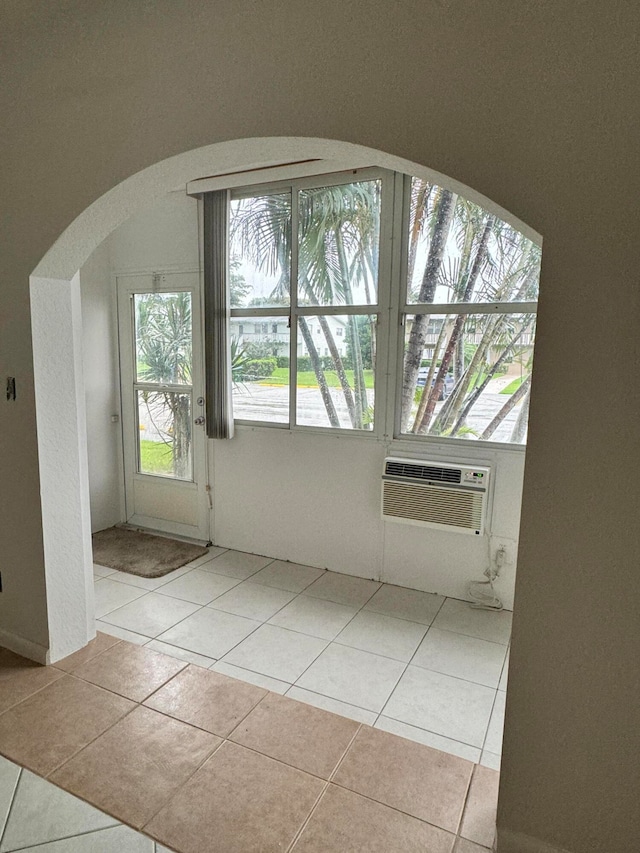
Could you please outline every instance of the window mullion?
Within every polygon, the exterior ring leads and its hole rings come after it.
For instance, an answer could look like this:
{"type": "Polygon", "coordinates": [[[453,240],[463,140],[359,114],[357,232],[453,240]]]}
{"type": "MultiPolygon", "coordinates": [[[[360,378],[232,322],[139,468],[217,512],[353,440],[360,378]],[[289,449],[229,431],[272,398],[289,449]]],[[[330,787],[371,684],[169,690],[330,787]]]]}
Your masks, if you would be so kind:
{"type": "Polygon", "coordinates": [[[299,213],[298,190],[291,186],[291,256],[290,261],[291,265],[290,278],[290,347],[289,370],[289,423],[291,427],[297,426],[297,360],[298,318],[298,285],[299,263],[299,242],[298,238],[299,226],[299,213]]]}

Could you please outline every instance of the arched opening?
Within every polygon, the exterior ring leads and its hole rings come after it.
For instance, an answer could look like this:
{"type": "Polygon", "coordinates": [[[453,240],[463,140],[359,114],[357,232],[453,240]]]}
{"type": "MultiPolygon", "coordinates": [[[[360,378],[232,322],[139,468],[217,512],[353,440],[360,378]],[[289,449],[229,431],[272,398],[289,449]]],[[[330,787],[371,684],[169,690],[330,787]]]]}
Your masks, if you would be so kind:
{"type": "MultiPolygon", "coordinates": [[[[134,175],[96,201],[64,232],[31,275],[31,301],[35,382],[47,593],[49,616],[49,662],[54,662],[86,644],[95,632],[92,585],[86,423],[82,360],[82,324],[78,270],[105,238],[135,213],[165,197],[167,193],[200,178],[303,161],[317,161],[318,173],[373,166],[433,181],[456,192],[488,209],[538,243],[541,239],[525,225],[477,193],[429,169],[382,152],[337,141],[314,139],[273,138],[240,140],[208,146],[171,158],[134,175]]],[[[408,576],[403,585],[413,583],[408,576]]]]}

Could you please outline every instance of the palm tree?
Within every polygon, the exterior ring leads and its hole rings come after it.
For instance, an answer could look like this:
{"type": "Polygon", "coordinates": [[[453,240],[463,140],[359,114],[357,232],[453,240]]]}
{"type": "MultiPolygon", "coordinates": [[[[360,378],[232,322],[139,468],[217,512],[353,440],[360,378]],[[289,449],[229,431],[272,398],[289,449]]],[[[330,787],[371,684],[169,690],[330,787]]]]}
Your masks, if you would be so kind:
{"type": "Polygon", "coordinates": [[[174,477],[188,480],[191,476],[191,393],[163,390],[161,385],[192,386],[192,339],[191,294],[187,292],[165,294],[159,293],[139,294],[136,299],[136,331],[137,377],[139,381],[159,386],[157,391],[145,390],[141,395],[150,419],[170,453],[174,477]]]}
{"type": "MultiPolygon", "coordinates": [[[[352,387],[348,380],[344,362],[321,306],[355,303],[357,287],[363,288],[365,304],[371,304],[371,288],[377,284],[380,190],[378,181],[361,181],[350,184],[304,190],[298,193],[299,212],[298,255],[298,296],[302,304],[318,306],[319,322],[339,380],[352,428],[361,429],[370,428],[369,406],[367,397],[362,354],[361,329],[355,316],[347,315],[347,333],[354,378],[352,387]]],[[[289,271],[291,252],[291,200],[289,194],[273,194],[244,200],[232,218],[231,229],[232,242],[263,271],[279,278],[271,298],[280,300],[289,296],[289,271]]],[[[305,316],[300,316],[299,329],[309,355],[330,424],[335,427],[341,425],[326,379],[325,370],[314,342],[309,334],[305,316]]]]}

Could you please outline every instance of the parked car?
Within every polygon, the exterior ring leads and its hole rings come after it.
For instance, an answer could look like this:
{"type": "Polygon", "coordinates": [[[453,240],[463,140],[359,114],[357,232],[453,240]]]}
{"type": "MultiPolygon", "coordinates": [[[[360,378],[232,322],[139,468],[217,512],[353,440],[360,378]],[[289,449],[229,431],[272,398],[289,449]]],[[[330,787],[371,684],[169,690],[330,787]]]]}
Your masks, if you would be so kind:
{"type": "MultiPolygon", "coordinates": [[[[445,374],[444,383],[439,396],[439,400],[444,400],[450,395],[455,385],[455,381],[453,376],[449,374],[445,374]]],[[[429,371],[429,367],[420,367],[419,370],[417,384],[418,387],[424,387],[429,371]]],[[[434,386],[436,378],[434,374],[432,381],[432,387],[434,386]]]]}

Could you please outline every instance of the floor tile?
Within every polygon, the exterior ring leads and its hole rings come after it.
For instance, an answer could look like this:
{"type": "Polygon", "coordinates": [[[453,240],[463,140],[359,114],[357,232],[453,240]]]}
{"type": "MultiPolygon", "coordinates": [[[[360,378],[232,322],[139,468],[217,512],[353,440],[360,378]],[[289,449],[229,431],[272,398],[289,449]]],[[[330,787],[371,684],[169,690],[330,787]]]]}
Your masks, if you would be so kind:
{"type": "Polygon", "coordinates": [[[27,848],[20,853],[154,853],[154,842],[149,838],[125,826],[121,825],[88,834],[27,848]]]}
{"type": "Polygon", "coordinates": [[[21,768],[17,765],[0,756],[0,838],[1,838],[12,801],[21,772],[21,768]]]}
{"type": "MultiPolygon", "coordinates": [[[[209,607],[260,621],[265,621],[269,619],[294,598],[295,594],[287,591],[273,588],[250,581],[244,581],[210,603],[209,607]]],[[[213,577],[224,577],[211,575],[213,577]]]]}
{"type": "Polygon", "coordinates": [[[109,575],[109,579],[148,591],[154,591],[160,587],[190,572],[193,569],[188,565],[174,570],[158,578],[152,578],[135,575],[126,572],[116,571],[109,575]]]}
{"type": "Polygon", "coordinates": [[[140,646],[121,642],[74,670],[74,676],[92,683],[137,702],[141,702],[185,668],[188,664],[154,651],[145,646],[140,646]]]}
{"type": "Polygon", "coordinates": [[[419,624],[369,611],[361,610],[336,638],[338,643],[402,661],[408,663],[421,642],[426,630],[426,626],[419,624]]]}
{"type": "Polygon", "coordinates": [[[484,744],[484,749],[501,756],[502,748],[506,695],[504,691],[497,691],[484,744]]]}
{"type": "Polygon", "coordinates": [[[146,701],[145,705],[165,714],[222,737],[227,737],[237,726],[267,694],[266,690],[229,677],[217,672],[193,666],[189,666],[146,701]]]}
{"type": "Polygon", "coordinates": [[[107,614],[116,609],[144,595],[145,591],[134,587],[111,580],[108,577],[97,580],[94,585],[95,593],[95,615],[97,619],[101,619],[107,614]]]}
{"type": "Polygon", "coordinates": [[[148,832],[163,843],[187,853],[263,853],[267,851],[286,850],[310,812],[325,785],[321,780],[227,741],[145,828],[148,832]]]}
{"type": "Polygon", "coordinates": [[[63,675],[60,679],[0,716],[0,751],[10,758],[39,774],[45,776],[113,725],[135,706],[131,701],[69,675],[63,675]]]}
{"type": "Polygon", "coordinates": [[[146,647],[152,650],[175,658],[204,668],[208,668],[216,662],[215,659],[208,657],[156,640],[151,640],[146,643],[146,647]]]}
{"type": "Polygon", "coordinates": [[[170,596],[197,604],[206,605],[238,584],[238,580],[196,569],[194,569],[187,574],[164,585],[158,590],[159,594],[170,596]]]}
{"type": "Polygon", "coordinates": [[[276,560],[269,565],[252,576],[252,581],[258,583],[296,593],[301,592],[317,579],[324,574],[325,570],[299,564],[276,560]]]}
{"type": "Polygon", "coordinates": [[[293,683],[309,666],[327,645],[326,641],[284,629],[276,626],[265,624],[224,657],[224,662],[229,663],[267,675],[282,681],[293,683]]]}
{"type": "Polygon", "coordinates": [[[418,819],[334,785],[329,785],[318,806],[293,848],[293,853],[326,853],[330,851],[348,851],[352,853],[431,853],[451,853],[455,837],[418,819]]]}
{"type": "Polygon", "coordinates": [[[0,649],[0,713],[17,704],[63,676],[63,672],[52,667],[47,667],[26,659],[6,649],[0,649]]]}
{"type": "Polygon", "coordinates": [[[510,651],[508,651],[506,657],[501,675],[500,680],[498,687],[499,690],[506,691],[507,687],[508,679],[509,661],[510,657],[510,651]]]}
{"type": "Polygon", "coordinates": [[[71,672],[79,666],[83,664],[120,642],[120,639],[98,631],[95,638],[92,640],[83,648],[69,656],[55,663],[56,668],[67,672],[71,672]]]}
{"type": "Polygon", "coordinates": [[[0,848],[3,853],[105,828],[116,825],[118,821],[66,792],[49,782],[25,770],[21,776],[0,848]]]}
{"type": "Polygon", "coordinates": [[[227,653],[259,627],[259,622],[208,608],[203,608],[158,637],[161,641],[176,645],[217,660],[227,653]]]}
{"type": "Polygon", "coordinates": [[[512,613],[506,610],[498,611],[491,611],[472,608],[468,602],[451,599],[447,599],[438,613],[433,623],[434,628],[447,630],[490,641],[507,645],[509,641],[511,631],[512,613]]]}
{"type": "Polygon", "coordinates": [[[142,635],[108,623],[101,620],[96,620],[96,628],[111,637],[139,645],[146,645],[149,641],[149,637],[142,635]]]}
{"type": "Polygon", "coordinates": [[[291,684],[241,667],[232,665],[222,661],[218,661],[210,668],[213,670],[229,676],[266,689],[279,694],[284,694],[291,688],[291,684]]]}
{"type": "Polygon", "coordinates": [[[416,652],[411,664],[494,688],[498,687],[506,650],[504,645],[449,631],[444,631],[432,626],[416,652]]]}
{"type": "Polygon", "coordinates": [[[469,840],[486,847],[492,847],[495,836],[497,805],[498,797],[499,775],[497,771],[477,765],[474,770],[460,829],[460,835],[469,840]]]}
{"type": "Polygon", "coordinates": [[[327,696],[294,686],[287,691],[287,696],[300,701],[362,723],[373,725],[377,717],[377,713],[332,698],[327,696]]]}
{"type": "Polygon", "coordinates": [[[296,685],[372,711],[381,711],[405,668],[403,663],[366,652],[332,643],[297,681],[296,685]]]}
{"type": "Polygon", "coordinates": [[[466,796],[474,764],[465,760],[363,725],[332,780],[337,784],[451,832],[456,833],[461,819],[466,796]]]}
{"type": "Polygon", "coordinates": [[[481,752],[479,748],[468,745],[420,728],[380,715],[375,723],[374,727],[434,748],[476,763],[480,760],[481,752]]]}
{"type": "Polygon", "coordinates": [[[334,639],[356,614],[357,609],[318,598],[312,598],[302,594],[281,610],[269,620],[269,624],[275,625],[309,635],[328,640],[334,639]]]}
{"type": "Polygon", "coordinates": [[[220,738],[144,707],[140,706],[54,773],[51,778],[53,782],[135,827],[139,828],[147,822],[187,780],[220,743],[220,738]]]}
{"type": "Polygon", "coordinates": [[[194,560],[187,564],[190,568],[199,567],[226,552],[228,549],[216,546],[209,546],[207,554],[194,560]]]}
{"type": "Polygon", "coordinates": [[[94,576],[98,577],[106,577],[114,573],[117,570],[111,569],[113,568],[103,566],[99,564],[94,563],[93,568],[94,576]]]}
{"type": "Polygon", "coordinates": [[[384,715],[473,746],[482,747],[496,690],[410,665],[403,675],[384,708],[384,715]]]}
{"type": "Polygon", "coordinates": [[[365,609],[386,615],[411,621],[426,625],[430,625],[444,602],[444,597],[437,595],[388,584],[384,584],[366,604],[365,609]]]}
{"type": "Polygon", "coordinates": [[[324,779],[329,779],[360,726],[356,722],[283,696],[268,694],[245,718],[230,735],[231,740],[277,760],[324,779]]]}
{"type": "Polygon", "coordinates": [[[141,598],[111,612],[104,617],[104,621],[145,636],[154,638],[199,609],[199,605],[151,592],[146,594],[141,598]]]}
{"type": "Polygon", "coordinates": [[[326,572],[305,590],[306,595],[358,608],[362,607],[381,586],[379,582],[334,572],[326,572]]]}
{"type": "Polygon", "coordinates": [[[487,853],[487,848],[483,847],[465,839],[459,837],[456,842],[456,845],[454,849],[454,853],[487,853]]]}
{"type": "Polygon", "coordinates": [[[202,564],[201,569],[207,571],[243,580],[246,579],[265,567],[272,562],[271,558],[248,553],[229,550],[214,559],[202,564]]]}
{"type": "Polygon", "coordinates": [[[483,750],[481,756],[479,763],[483,766],[487,767],[494,770],[499,771],[501,763],[501,756],[497,754],[491,752],[487,750],[483,750]]]}

